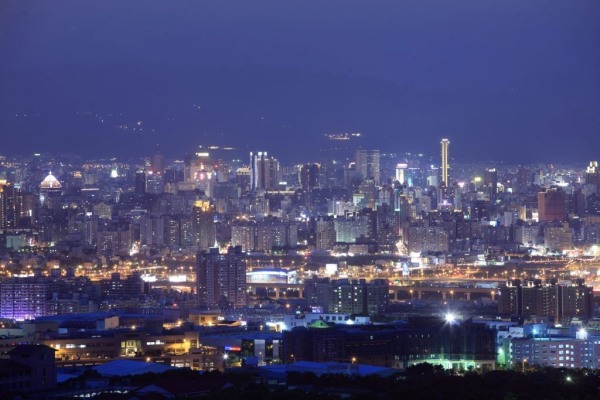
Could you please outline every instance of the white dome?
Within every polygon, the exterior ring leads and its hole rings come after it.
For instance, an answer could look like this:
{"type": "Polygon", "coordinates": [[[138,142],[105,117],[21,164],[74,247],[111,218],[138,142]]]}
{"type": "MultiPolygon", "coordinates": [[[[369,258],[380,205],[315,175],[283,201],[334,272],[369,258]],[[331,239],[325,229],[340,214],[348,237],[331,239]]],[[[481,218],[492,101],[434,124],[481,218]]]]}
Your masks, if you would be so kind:
{"type": "Polygon", "coordinates": [[[40,186],[41,189],[60,189],[62,186],[60,182],[50,173],[41,183],[40,186]]]}

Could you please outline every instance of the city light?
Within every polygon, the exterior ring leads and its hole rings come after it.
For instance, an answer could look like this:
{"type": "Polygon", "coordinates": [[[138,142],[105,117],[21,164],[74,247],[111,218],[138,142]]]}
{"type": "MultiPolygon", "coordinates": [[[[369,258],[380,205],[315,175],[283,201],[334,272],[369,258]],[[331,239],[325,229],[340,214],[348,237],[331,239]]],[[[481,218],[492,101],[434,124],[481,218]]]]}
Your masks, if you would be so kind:
{"type": "Polygon", "coordinates": [[[451,324],[455,323],[457,320],[457,315],[451,312],[449,312],[444,315],[444,316],[446,323],[451,324]]]}

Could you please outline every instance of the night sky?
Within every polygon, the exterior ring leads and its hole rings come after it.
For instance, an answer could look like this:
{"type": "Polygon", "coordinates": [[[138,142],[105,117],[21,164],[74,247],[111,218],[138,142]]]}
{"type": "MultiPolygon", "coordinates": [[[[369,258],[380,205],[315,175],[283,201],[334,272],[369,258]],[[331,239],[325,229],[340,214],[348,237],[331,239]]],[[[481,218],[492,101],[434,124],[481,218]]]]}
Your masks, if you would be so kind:
{"type": "Polygon", "coordinates": [[[282,1],[58,0],[1,0],[0,5],[0,154],[30,154],[34,152],[69,152],[90,156],[144,156],[158,148],[168,156],[180,156],[199,145],[235,145],[244,155],[249,149],[267,150],[284,160],[319,159],[330,144],[323,139],[326,133],[361,132],[365,138],[357,145],[400,152],[415,151],[437,154],[441,137],[450,137],[452,158],[459,161],[500,160],[512,163],[551,162],[581,163],[600,158],[600,4],[599,0],[407,0],[377,1],[329,0],[282,1]]]}

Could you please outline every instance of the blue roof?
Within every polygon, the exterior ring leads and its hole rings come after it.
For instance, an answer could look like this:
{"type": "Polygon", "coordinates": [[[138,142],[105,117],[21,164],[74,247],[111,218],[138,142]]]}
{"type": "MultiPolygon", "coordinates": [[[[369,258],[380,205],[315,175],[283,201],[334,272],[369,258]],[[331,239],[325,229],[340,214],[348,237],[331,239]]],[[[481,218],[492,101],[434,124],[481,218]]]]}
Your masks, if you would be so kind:
{"type": "Polygon", "coordinates": [[[310,372],[316,375],[329,374],[341,374],[365,376],[372,375],[389,376],[399,372],[399,370],[391,368],[385,367],[361,364],[341,363],[331,362],[323,363],[307,361],[300,361],[290,364],[285,364],[273,365],[261,367],[261,369],[275,376],[280,376],[290,372],[310,372]]]}
{"type": "Polygon", "coordinates": [[[155,363],[123,359],[118,359],[92,368],[102,376],[119,376],[136,375],[148,373],[162,373],[169,370],[177,369],[168,365],[155,363]]]}

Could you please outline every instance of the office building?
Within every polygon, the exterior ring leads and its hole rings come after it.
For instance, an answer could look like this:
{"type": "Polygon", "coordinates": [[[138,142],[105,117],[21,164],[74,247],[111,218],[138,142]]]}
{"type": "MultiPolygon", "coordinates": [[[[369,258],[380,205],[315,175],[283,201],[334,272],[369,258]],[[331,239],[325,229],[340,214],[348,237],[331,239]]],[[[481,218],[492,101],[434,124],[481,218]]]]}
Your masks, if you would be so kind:
{"type": "Polygon", "coordinates": [[[496,356],[495,332],[484,325],[468,321],[450,320],[434,317],[420,317],[396,324],[359,325],[343,323],[332,324],[322,320],[317,320],[306,327],[297,327],[283,332],[283,362],[302,361],[360,363],[400,368],[422,363],[429,363],[442,366],[447,369],[466,370],[471,368],[483,371],[494,369],[496,356]]]}
{"type": "Polygon", "coordinates": [[[508,349],[509,355],[509,363],[515,367],[524,367],[525,363],[529,365],[538,365],[542,367],[565,368],[573,368],[580,369],[585,368],[594,370],[600,368],[600,337],[588,336],[583,328],[575,337],[555,336],[505,339],[508,345],[503,347],[508,349]]]}
{"type": "Polygon", "coordinates": [[[31,218],[32,211],[25,210],[24,196],[21,190],[13,185],[4,181],[0,181],[0,229],[11,229],[20,228],[28,224],[24,221],[31,218]]]}
{"type": "Polygon", "coordinates": [[[395,180],[401,184],[403,186],[406,182],[406,171],[408,167],[408,164],[404,163],[399,163],[396,165],[395,172],[395,180]]]}
{"type": "Polygon", "coordinates": [[[192,218],[193,232],[195,240],[195,244],[200,251],[207,250],[215,245],[216,237],[216,228],[214,218],[215,218],[214,207],[208,200],[197,200],[194,204],[192,211],[192,218]]]}
{"type": "Polygon", "coordinates": [[[544,247],[552,252],[562,252],[573,248],[573,238],[572,229],[565,223],[564,225],[556,226],[546,226],[543,228],[544,236],[544,247]]]}
{"type": "Polygon", "coordinates": [[[314,164],[303,164],[299,171],[301,173],[299,178],[301,186],[303,190],[308,191],[319,186],[319,177],[320,165],[312,163],[314,164]]]}
{"type": "Polygon", "coordinates": [[[600,185],[600,171],[599,166],[597,161],[590,161],[590,163],[586,170],[585,180],[585,184],[588,185],[596,185],[596,189],[598,189],[600,185]]]}
{"type": "Polygon", "coordinates": [[[496,168],[486,168],[484,175],[484,185],[486,186],[490,200],[495,203],[497,197],[498,191],[498,174],[496,168]]]}
{"type": "Polygon", "coordinates": [[[44,179],[41,183],[39,188],[40,198],[40,204],[41,208],[48,210],[56,210],[62,208],[62,184],[50,172],[44,179]]]}
{"type": "Polygon", "coordinates": [[[449,187],[449,147],[450,141],[447,139],[442,139],[441,142],[441,182],[444,187],[449,187]]]}
{"type": "Polygon", "coordinates": [[[552,187],[538,193],[538,202],[539,222],[565,221],[566,217],[566,195],[564,191],[557,187],[552,187]]]}
{"type": "Polygon", "coordinates": [[[407,235],[405,235],[406,245],[410,253],[433,252],[447,252],[449,248],[449,236],[447,231],[442,226],[412,226],[407,229],[407,235]]]}
{"type": "Polygon", "coordinates": [[[135,173],[135,186],[134,190],[136,194],[145,194],[146,192],[146,173],[142,171],[139,171],[135,173]]]}
{"type": "Polygon", "coordinates": [[[250,152],[250,186],[251,190],[272,190],[277,188],[281,179],[281,172],[279,162],[278,160],[272,157],[269,158],[267,152],[250,152]]]}
{"type": "Polygon", "coordinates": [[[380,150],[357,150],[355,153],[355,165],[356,171],[361,180],[369,179],[373,180],[375,184],[379,184],[381,179],[380,172],[380,150]]]}

